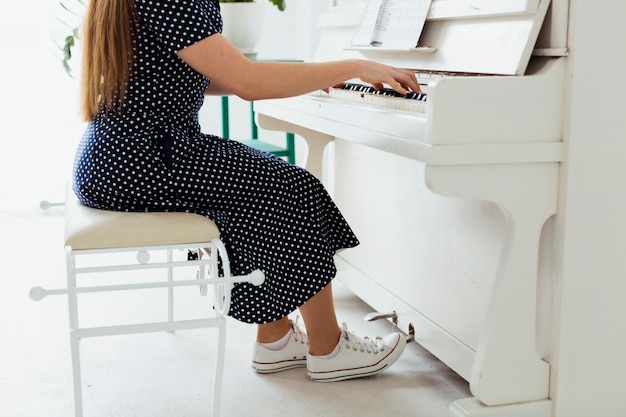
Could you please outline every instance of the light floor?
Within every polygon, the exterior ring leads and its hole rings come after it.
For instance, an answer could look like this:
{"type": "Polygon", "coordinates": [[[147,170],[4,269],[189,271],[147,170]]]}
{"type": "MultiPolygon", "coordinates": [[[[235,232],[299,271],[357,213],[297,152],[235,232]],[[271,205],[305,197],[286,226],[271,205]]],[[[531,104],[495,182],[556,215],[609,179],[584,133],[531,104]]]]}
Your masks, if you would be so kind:
{"type": "MultiPolygon", "coordinates": [[[[0,266],[1,283],[0,304],[0,417],[71,417],[73,412],[66,299],[57,295],[37,302],[28,299],[29,288],[39,285],[49,288],[64,287],[63,209],[53,208],[43,212],[39,210],[0,211],[0,228],[2,235],[0,266]]],[[[269,417],[288,416],[409,416],[448,417],[448,407],[454,400],[470,396],[467,383],[415,343],[410,344],[398,362],[386,372],[370,378],[326,384],[307,381],[304,368],[270,375],[257,375],[249,366],[251,346],[255,331],[254,327],[229,319],[225,370],[221,414],[226,417],[243,416],[269,417]]],[[[82,343],[85,417],[168,416],[208,416],[214,346],[211,330],[185,332],[84,339],[82,343]]],[[[335,285],[337,316],[358,334],[375,336],[392,330],[388,322],[365,323],[362,317],[372,310],[339,284],[335,285]]],[[[116,299],[113,308],[108,308],[93,298],[84,304],[95,321],[110,317],[114,320],[133,314],[152,314],[154,295],[150,294],[130,304],[130,310],[124,310],[123,299],[116,299]]],[[[184,307],[206,300],[194,294],[183,294],[184,307]]]]}

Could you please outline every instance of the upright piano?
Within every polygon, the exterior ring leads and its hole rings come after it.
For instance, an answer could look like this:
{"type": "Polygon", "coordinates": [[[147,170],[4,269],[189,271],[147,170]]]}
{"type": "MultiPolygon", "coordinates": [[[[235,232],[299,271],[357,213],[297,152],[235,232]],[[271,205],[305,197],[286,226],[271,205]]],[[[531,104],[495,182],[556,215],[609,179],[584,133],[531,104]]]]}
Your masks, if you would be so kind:
{"type": "Polygon", "coordinates": [[[473,397],[456,401],[450,407],[450,416],[547,417],[556,415],[553,400],[555,377],[550,361],[553,337],[555,271],[559,269],[554,247],[561,172],[566,151],[564,117],[570,96],[568,30],[570,7],[568,0],[433,0],[416,48],[398,49],[350,46],[368,2],[363,0],[336,0],[320,20],[321,37],[314,60],[321,61],[349,58],[374,60],[415,71],[427,99],[418,102],[405,98],[372,94],[367,88],[333,89],[287,99],[255,102],[256,119],[261,128],[296,133],[307,143],[306,168],[326,181],[341,209],[361,240],[361,246],[337,255],[338,279],[380,313],[393,312],[396,324],[468,382],[473,397]]]}

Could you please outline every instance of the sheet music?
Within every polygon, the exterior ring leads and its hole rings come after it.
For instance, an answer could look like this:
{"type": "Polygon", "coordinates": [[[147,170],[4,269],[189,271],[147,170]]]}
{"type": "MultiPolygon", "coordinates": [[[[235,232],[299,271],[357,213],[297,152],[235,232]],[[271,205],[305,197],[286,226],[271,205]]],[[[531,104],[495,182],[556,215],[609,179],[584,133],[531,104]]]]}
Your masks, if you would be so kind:
{"type": "Polygon", "coordinates": [[[432,0],[369,0],[366,6],[356,33],[352,41],[352,46],[366,46],[381,47],[387,49],[407,49],[416,47],[427,17],[432,0]]]}

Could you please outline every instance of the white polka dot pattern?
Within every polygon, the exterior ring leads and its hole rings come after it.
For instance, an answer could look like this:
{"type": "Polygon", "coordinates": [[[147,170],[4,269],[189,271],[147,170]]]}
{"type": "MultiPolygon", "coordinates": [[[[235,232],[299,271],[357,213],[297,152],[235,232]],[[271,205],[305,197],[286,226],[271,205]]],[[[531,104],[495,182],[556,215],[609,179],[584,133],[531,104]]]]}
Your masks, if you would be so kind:
{"type": "Polygon", "coordinates": [[[339,249],[356,246],[358,241],[320,182],[305,170],[272,155],[258,151],[236,142],[201,133],[196,114],[203,103],[203,93],[209,81],[182,62],[173,52],[220,31],[222,24],[217,0],[136,0],[140,24],[136,45],[134,66],[124,107],[120,113],[105,117],[104,110],[88,125],[77,152],[74,170],[74,190],[84,204],[101,209],[127,211],[173,211],[192,212],[207,216],[217,223],[230,256],[233,273],[244,274],[258,268],[266,273],[266,282],[258,288],[248,284],[236,285],[230,315],[239,320],[252,323],[267,323],[286,316],[328,284],[336,273],[332,255],[339,249]]]}

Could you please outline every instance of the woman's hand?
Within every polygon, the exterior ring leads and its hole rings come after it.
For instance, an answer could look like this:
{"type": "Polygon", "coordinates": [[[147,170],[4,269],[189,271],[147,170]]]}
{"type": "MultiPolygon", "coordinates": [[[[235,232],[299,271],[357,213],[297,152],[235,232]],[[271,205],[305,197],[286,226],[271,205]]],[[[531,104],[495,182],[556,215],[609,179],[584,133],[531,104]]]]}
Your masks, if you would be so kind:
{"type": "Polygon", "coordinates": [[[421,92],[415,73],[412,70],[397,68],[371,61],[364,61],[363,71],[359,78],[363,81],[372,85],[375,89],[380,90],[386,84],[397,92],[404,95],[411,91],[414,92],[421,92]]]}
{"type": "MultiPolygon", "coordinates": [[[[422,92],[414,72],[410,70],[397,68],[372,61],[360,60],[355,61],[360,68],[360,75],[356,76],[363,82],[371,85],[377,90],[381,90],[385,84],[399,93],[405,95],[410,92],[422,92]]],[[[341,88],[345,83],[343,82],[332,86],[334,88],[341,88]]],[[[322,89],[328,93],[329,88],[322,89]]]]}

